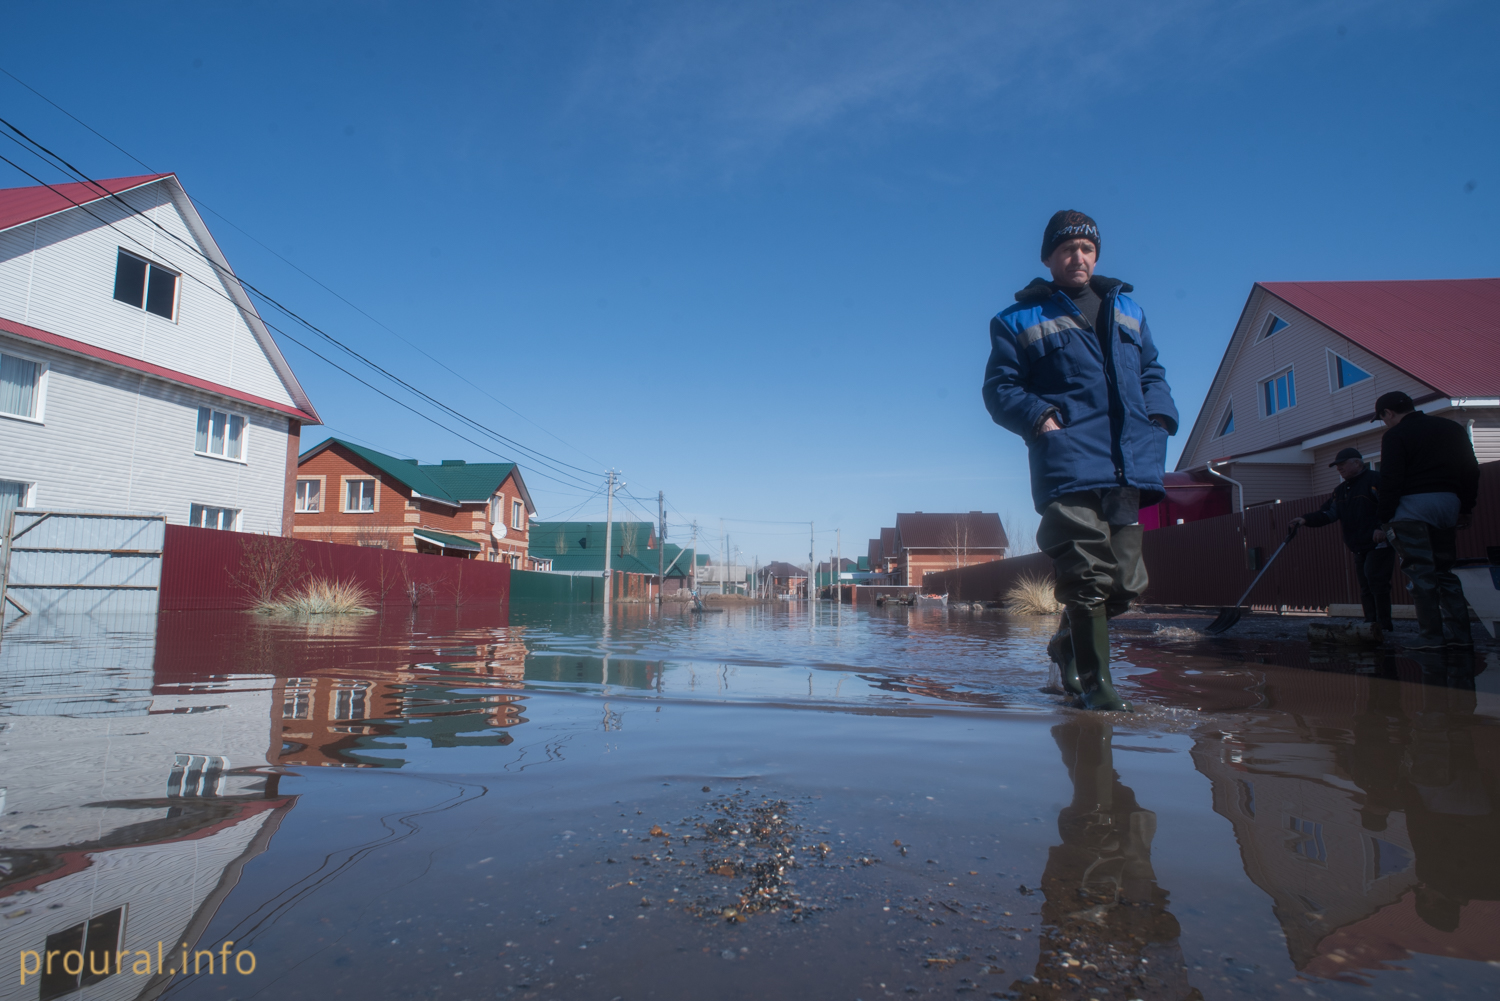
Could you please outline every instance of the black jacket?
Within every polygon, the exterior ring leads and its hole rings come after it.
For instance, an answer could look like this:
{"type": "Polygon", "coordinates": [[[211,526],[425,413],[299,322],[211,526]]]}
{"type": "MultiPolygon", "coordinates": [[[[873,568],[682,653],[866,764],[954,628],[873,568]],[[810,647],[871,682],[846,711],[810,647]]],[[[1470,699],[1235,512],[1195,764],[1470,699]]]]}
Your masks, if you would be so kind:
{"type": "Polygon", "coordinates": [[[1366,466],[1365,470],[1354,479],[1341,481],[1329,499],[1321,509],[1305,516],[1305,524],[1310,527],[1322,527],[1337,521],[1341,524],[1345,544],[1353,553],[1362,554],[1376,548],[1372,533],[1382,525],[1377,508],[1382,474],[1366,466]]]}
{"type": "Polygon", "coordinates": [[[1378,510],[1382,525],[1392,519],[1403,495],[1450,491],[1459,497],[1461,514],[1468,514],[1476,503],[1479,475],[1477,460],[1465,428],[1450,420],[1414,411],[1385,433],[1382,440],[1381,483],[1378,510]]]}

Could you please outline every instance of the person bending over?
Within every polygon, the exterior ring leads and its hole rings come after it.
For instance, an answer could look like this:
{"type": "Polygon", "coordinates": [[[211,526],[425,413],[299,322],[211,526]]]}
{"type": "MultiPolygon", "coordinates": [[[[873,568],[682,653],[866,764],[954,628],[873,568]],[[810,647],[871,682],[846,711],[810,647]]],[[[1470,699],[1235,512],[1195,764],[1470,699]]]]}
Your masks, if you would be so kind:
{"type": "Polygon", "coordinates": [[[1368,466],[1357,449],[1350,447],[1341,450],[1329,465],[1338,469],[1342,481],[1322,508],[1305,516],[1293,519],[1292,524],[1317,528],[1340,521],[1345,544],[1353,554],[1365,622],[1375,623],[1384,631],[1393,630],[1391,596],[1395,552],[1387,543],[1374,541],[1374,531],[1381,526],[1377,510],[1381,474],[1368,466]]]}

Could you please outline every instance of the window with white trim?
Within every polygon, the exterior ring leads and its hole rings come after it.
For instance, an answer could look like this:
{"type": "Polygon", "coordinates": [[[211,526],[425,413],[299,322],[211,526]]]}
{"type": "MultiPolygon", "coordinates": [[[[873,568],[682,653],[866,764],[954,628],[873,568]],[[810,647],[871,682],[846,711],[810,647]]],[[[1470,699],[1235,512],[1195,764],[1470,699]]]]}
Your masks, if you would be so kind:
{"type": "Polygon", "coordinates": [[[1330,392],[1334,392],[1372,378],[1371,374],[1335,352],[1328,350],[1327,354],[1329,369],[1330,392]]]}
{"type": "Polygon", "coordinates": [[[1235,427],[1232,401],[1228,408],[1226,408],[1225,414],[1220,423],[1216,437],[1222,437],[1233,432],[1235,427]]]}
{"type": "Polygon", "coordinates": [[[219,411],[206,407],[198,409],[197,435],[195,449],[198,454],[244,462],[247,419],[240,415],[219,411]]]}
{"type": "Polygon", "coordinates": [[[174,318],[177,296],[179,275],[175,272],[130,253],[120,248],[117,255],[117,270],[114,288],[114,299],[170,320],[174,318]]]}
{"type": "Polygon", "coordinates": [[[46,363],[32,360],[8,353],[0,353],[0,414],[32,420],[41,420],[43,382],[47,368],[46,363]]]}
{"type": "Polygon", "coordinates": [[[345,481],[345,512],[375,512],[375,500],[376,480],[372,478],[350,478],[345,481]]]}
{"type": "Polygon", "coordinates": [[[300,479],[296,481],[295,512],[300,513],[317,513],[321,511],[321,499],[322,481],[318,479],[300,479]]]}
{"type": "Polygon", "coordinates": [[[5,480],[0,479],[0,537],[7,530],[8,522],[8,517],[11,511],[28,506],[31,484],[26,482],[5,480]]]}
{"type": "Polygon", "coordinates": [[[1264,416],[1270,416],[1296,405],[1295,383],[1293,370],[1289,369],[1276,376],[1263,382],[1261,388],[1264,416]]]}
{"type": "Polygon", "coordinates": [[[517,499],[512,501],[511,508],[511,528],[518,530],[524,529],[525,525],[525,507],[523,502],[517,499]]]}
{"type": "Polygon", "coordinates": [[[1264,322],[1260,339],[1263,340],[1272,336],[1287,328],[1289,323],[1273,313],[1269,314],[1264,322]]]}
{"type": "Polygon", "coordinates": [[[191,504],[189,522],[190,526],[232,531],[237,529],[241,510],[195,504],[191,504]]]}

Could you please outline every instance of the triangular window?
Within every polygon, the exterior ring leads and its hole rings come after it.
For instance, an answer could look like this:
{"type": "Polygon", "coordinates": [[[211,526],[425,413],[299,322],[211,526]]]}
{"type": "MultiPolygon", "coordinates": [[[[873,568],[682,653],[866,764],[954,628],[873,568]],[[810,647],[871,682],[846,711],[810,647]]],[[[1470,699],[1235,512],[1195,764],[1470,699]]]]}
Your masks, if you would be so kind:
{"type": "Polygon", "coordinates": [[[1336,391],[1372,378],[1371,374],[1343,357],[1330,351],[1329,358],[1331,389],[1336,391]]]}
{"type": "Polygon", "coordinates": [[[1218,430],[1218,438],[1227,435],[1234,431],[1234,416],[1232,404],[1227,410],[1218,430]]]}
{"type": "Polygon", "coordinates": [[[1273,313],[1268,315],[1261,338],[1266,339],[1278,333],[1289,326],[1288,322],[1273,313]]]}

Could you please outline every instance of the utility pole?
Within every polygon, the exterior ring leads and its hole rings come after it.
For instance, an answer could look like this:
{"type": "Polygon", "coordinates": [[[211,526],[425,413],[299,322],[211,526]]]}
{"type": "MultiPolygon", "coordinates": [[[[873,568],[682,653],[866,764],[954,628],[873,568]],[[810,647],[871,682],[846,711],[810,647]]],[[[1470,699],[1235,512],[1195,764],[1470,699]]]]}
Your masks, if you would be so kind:
{"type": "Polygon", "coordinates": [[[836,558],[833,577],[835,588],[834,594],[836,604],[841,604],[841,565],[842,561],[841,550],[841,528],[836,530],[836,558]]]}
{"type": "Polygon", "coordinates": [[[664,558],[664,549],[666,533],[666,525],[664,509],[664,492],[659,490],[658,500],[659,504],[659,518],[658,541],[659,562],[658,583],[658,605],[662,605],[663,597],[665,563],[664,558]]]}
{"type": "Polygon", "coordinates": [[[696,578],[697,571],[696,554],[696,546],[698,534],[698,528],[696,520],[692,523],[692,533],[691,552],[692,560],[690,566],[690,589],[696,598],[697,581],[696,578]]]}
{"type": "Polygon", "coordinates": [[[612,597],[611,553],[612,547],[612,509],[615,478],[615,472],[611,469],[608,474],[608,490],[604,569],[604,603],[607,620],[612,597]]]}
{"type": "Polygon", "coordinates": [[[809,575],[807,585],[807,596],[811,607],[811,603],[814,599],[815,571],[815,523],[810,520],[809,555],[809,575]]]}

